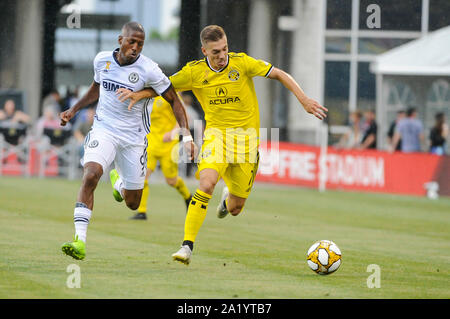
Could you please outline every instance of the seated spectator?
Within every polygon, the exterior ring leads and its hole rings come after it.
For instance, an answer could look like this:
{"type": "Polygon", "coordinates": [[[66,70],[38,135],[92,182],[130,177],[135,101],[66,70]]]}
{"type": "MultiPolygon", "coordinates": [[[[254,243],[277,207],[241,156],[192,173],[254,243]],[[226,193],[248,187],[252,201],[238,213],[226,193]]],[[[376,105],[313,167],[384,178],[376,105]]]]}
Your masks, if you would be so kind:
{"type": "MultiPolygon", "coordinates": [[[[406,112],[402,110],[401,110],[397,112],[397,116],[395,120],[392,122],[390,126],[387,134],[388,138],[388,145],[391,146],[393,145],[393,139],[395,131],[396,126],[400,120],[404,118],[406,116],[406,112]]],[[[395,149],[396,151],[400,151],[401,149],[401,139],[400,139],[395,149]]]]}
{"type": "Polygon", "coordinates": [[[64,111],[68,109],[78,102],[79,100],[79,91],[78,87],[76,87],[72,90],[68,90],[67,93],[66,97],[63,99],[62,104],[63,106],[62,111],[64,111]]]}
{"type": "Polygon", "coordinates": [[[339,148],[348,148],[346,149],[356,148],[359,146],[362,139],[362,113],[359,111],[355,111],[350,114],[349,122],[350,128],[349,132],[343,135],[335,146],[339,148]]]}
{"type": "Polygon", "coordinates": [[[50,105],[44,106],[43,114],[37,121],[35,129],[36,137],[41,138],[44,134],[50,138],[50,143],[57,146],[63,145],[65,141],[70,135],[71,126],[70,123],[63,127],[60,124],[60,120],[54,107],[50,105]]]}
{"type": "Polygon", "coordinates": [[[367,110],[364,115],[365,119],[365,122],[363,126],[363,131],[364,131],[360,146],[358,148],[363,150],[366,149],[376,149],[377,145],[377,127],[375,113],[373,110],[367,110]]]}
{"type": "Polygon", "coordinates": [[[417,112],[415,108],[409,108],[406,113],[407,117],[399,121],[396,127],[392,144],[389,151],[393,152],[396,148],[401,138],[402,141],[401,150],[403,152],[421,152],[421,144],[424,140],[423,125],[421,121],[417,119],[417,112]]]}
{"type": "Polygon", "coordinates": [[[42,103],[43,109],[47,107],[48,106],[52,106],[57,113],[59,114],[61,111],[61,107],[60,102],[61,104],[61,98],[59,93],[56,89],[52,89],[48,95],[44,98],[42,103]]]}
{"type": "Polygon", "coordinates": [[[434,154],[441,155],[445,155],[446,140],[449,133],[449,128],[445,121],[445,117],[444,113],[437,113],[435,116],[435,124],[430,132],[430,152],[434,154]]]}
{"type": "Polygon", "coordinates": [[[31,117],[25,113],[15,108],[15,102],[10,99],[5,101],[4,108],[0,110],[0,133],[3,137],[6,142],[13,145],[18,145],[25,136],[27,130],[27,126],[31,121],[31,117]]]}
{"type": "Polygon", "coordinates": [[[8,121],[12,123],[18,123],[29,124],[31,121],[31,117],[25,113],[19,110],[16,110],[15,103],[13,100],[10,99],[6,101],[5,102],[3,109],[0,109],[0,121],[8,121]]]}
{"type": "Polygon", "coordinates": [[[75,138],[77,142],[79,149],[79,153],[81,157],[83,156],[84,152],[84,141],[86,136],[91,129],[93,124],[94,118],[96,112],[94,107],[89,107],[86,111],[86,117],[84,118],[79,118],[76,122],[73,127],[73,135],[75,138]]]}
{"type": "MultiPolygon", "coordinates": [[[[76,87],[72,90],[68,90],[65,98],[61,100],[61,105],[62,107],[61,112],[63,112],[67,110],[77,103],[79,100],[79,91],[78,87],[76,87]]],[[[70,121],[70,123],[74,125],[77,121],[78,119],[81,115],[85,116],[86,110],[87,109],[83,109],[76,113],[76,114],[70,121]]]]}

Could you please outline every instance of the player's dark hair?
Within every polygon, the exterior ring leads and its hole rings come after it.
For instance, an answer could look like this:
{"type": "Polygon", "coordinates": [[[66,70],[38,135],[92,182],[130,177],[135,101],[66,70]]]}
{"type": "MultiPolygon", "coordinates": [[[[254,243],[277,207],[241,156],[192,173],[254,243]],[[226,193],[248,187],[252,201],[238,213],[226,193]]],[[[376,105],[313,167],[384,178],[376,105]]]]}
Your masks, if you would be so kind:
{"type": "Polygon", "coordinates": [[[223,28],[217,25],[209,25],[204,28],[203,29],[200,34],[200,39],[202,43],[202,44],[211,41],[213,42],[221,39],[225,36],[225,32],[223,28]]]}
{"type": "Polygon", "coordinates": [[[128,33],[129,32],[142,32],[145,36],[145,31],[142,25],[134,21],[130,21],[130,22],[125,23],[122,28],[122,35],[124,35],[128,33]]]}

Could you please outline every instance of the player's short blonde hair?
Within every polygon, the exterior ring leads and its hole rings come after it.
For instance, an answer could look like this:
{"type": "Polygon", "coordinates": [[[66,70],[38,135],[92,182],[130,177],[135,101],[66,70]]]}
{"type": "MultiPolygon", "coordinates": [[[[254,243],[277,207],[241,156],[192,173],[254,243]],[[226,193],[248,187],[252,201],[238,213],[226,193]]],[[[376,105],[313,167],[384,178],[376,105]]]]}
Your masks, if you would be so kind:
{"type": "Polygon", "coordinates": [[[204,44],[211,41],[213,42],[221,39],[225,36],[225,32],[223,28],[217,25],[208,25],[201,31],[200,36],[201,43],[204,44]]]}

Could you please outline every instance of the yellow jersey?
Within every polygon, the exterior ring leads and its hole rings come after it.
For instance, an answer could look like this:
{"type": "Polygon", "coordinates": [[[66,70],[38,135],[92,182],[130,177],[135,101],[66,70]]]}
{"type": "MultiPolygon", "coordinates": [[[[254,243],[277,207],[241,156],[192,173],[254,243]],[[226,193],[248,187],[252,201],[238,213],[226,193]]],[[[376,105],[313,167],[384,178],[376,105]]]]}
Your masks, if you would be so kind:
{"type": "Polygon", "coordinates": [[[165,99],[159,96],[154,99],[153,103],[152,110],[150,117],[151,124],[150,128],[150,132],[147,136],[149,151],[150,154],[159,156],[164,155],[171,152],[172,149],[175,144],[178,143],[178,139],[168,142],[163,142],[163,138],[165,134],[175,128],[177,122],[172,109],[171,105],[165,99]]]}
{"type": "MultiPolygon", "coordinates": [[[[224,68],[218,71],[211,68],[207,58],[187,63],[181,70],[169,77],[176,91],[183,91],[192,90],[202,107],[205,114],[206,125],[205,130],[205,141],[210,131],[221,131],[224,137],[227,129],[233,131],[234,139],[245,138],[248,142],[249,136],[254,136],[259,146],[259,130],[260,124],[258,103],[252,77],[259,76],[268,77],[273,67],[270,63],[253,58],[244,53],[237,53],[229,52],[228,57],[228,63],[224,68]]],[[[255,147],[246,148],[245,154],[255,147]]]]}

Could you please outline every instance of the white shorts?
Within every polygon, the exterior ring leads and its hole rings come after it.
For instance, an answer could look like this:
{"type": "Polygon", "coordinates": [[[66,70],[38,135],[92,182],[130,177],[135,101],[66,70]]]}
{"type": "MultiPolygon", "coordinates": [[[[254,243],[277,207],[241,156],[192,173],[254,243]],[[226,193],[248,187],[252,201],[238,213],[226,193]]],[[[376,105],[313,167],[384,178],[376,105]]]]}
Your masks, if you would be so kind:
{"type": "Polygon", "coordinates": [[[85,138],[84,147],[84,156],[80,163],[84,166],[87,162],[94,162],[100,164],[103,169],[104,174],[114,160],[115,169],[116,168],[123,182],[124,189],[129,190],[134,190],[143,189],[146,173],[147,154],[146,145],[127,144],[110,133],[106,131],[97,129],[92,129],[85,138]]]}

